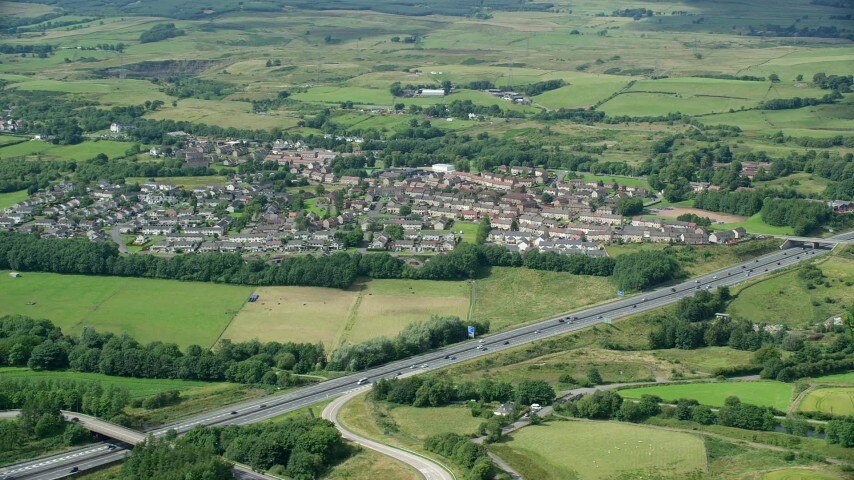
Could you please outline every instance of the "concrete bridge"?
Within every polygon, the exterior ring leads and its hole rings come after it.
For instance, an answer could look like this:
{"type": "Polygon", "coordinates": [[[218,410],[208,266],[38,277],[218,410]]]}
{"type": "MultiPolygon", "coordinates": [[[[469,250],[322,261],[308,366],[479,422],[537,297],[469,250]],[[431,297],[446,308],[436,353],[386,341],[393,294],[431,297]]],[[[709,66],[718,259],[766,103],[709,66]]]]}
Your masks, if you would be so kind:
{"type": "Polygon", "coordinates": [[[834,247],[838,245],[847,245],[854,244],[853,234],[846,234],[838,236],[825,238],[810,237],[784,236],[785,242],[779,247],[783,250],[794,247],[809,246],[813,248],[821,248],[834,247]]]}

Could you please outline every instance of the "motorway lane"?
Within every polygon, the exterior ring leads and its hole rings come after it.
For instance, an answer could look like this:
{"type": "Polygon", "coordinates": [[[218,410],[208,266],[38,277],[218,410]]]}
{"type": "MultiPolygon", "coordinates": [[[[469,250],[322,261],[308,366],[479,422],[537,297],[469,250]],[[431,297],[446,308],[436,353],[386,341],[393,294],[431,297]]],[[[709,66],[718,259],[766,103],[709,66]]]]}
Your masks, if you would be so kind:
{"type": "Polygon", "coordinates": [[[367,391],[370,387],[363,387],[338,397],[326,406],[322,412],[322,418],[331,421],[341,433],[343,438],[373,450],[409,465],[414,468],[427,480],[455,480],[453,474],[437,463],[429,459],[358,435],[348,430],[339,423],[338,418],[340,410],[346,402],[350,401],[355,396],[367,391]]]}
{"type": "MultiPolygon", "coordinates": [[[[238,425],[258,422],[353,390],[356,386],[355,378],[366,378],[372,382],[382,378],[390,378],[406,372],[426,372],[541,339],[564,334],[599,323],[608,323],[614,319],[671,304],[700,290],[732,285],[766,273],[781,269],[831,250],[795,247],[777,252],[669,287],[664,287],[583,310],[570,315],[562,315],[530,325],[445,347],[438,350],[292,391],[281,395],[247,401],[195,416],[149,433],[159,436],[171,429],[184,433],[197,425],[238,425]],[[482,344],[482,351],[476,348],[482,344]]],[[[849,240],[854,239],[854,231],[833,238],[849,240]]],[[[31,476],[26,478],[47,480],[46,477],[31,476]]]]}

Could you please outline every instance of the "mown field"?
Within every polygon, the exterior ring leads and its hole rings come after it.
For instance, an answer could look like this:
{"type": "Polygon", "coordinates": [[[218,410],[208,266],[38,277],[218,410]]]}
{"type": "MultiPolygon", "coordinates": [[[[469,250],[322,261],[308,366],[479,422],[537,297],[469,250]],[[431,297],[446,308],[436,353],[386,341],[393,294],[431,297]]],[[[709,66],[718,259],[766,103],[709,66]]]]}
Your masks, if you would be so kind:
{"type": "Polygon", "coordinates": [[[834,374],[817,377],[813,378],[814,381],[824,383],[829,383],[854,384],[854,372],[848,372],[846,373],[834,374]]]}
{"type": "Polygon", "coordinates": [[[531,322],[564,312],[577,309],[616,297],[616,289],[608,278],[600,277],[571,275],[565,273],[503,267],[493,267],[488,277],[475,281],[472,318],[478,321],[489,321],[491,330],[496,331],[515,325],[531,322]]]}
{"type": "Polygon", "coordinates": [[[51,371],[34,371],[27,368],[11,367],[1,367],[0,372],[0,377],[12,379],[20,378],[35,379],[54,379],[88,381],[98,382],[105,387],[113,386],[127,388],[131,397],[136,398],[146,397],[161,392],[172,390],[178,390],[186,394],[197,394],[226,387],[232,384],[220,382],[211,382],[183,380],[135,378],[112,376],[94,373],[51,371]]]}
{"type": "Polygon", "coordinates": [[[840,416],[847,416],[854,415],[854,387],[828,387],[826,388],[818,388],[807,393],[798,406],[798,411],[809,412],[820,412],[840,416]]]}
{"type": "Polygon", "coordinates": [[[11,278],[6,271],[0,271],[0,315],[17,314],[49,319],[62,328],[65,333],[78,334],[85,325],[99,330],[117,333],[127,332],[141,342],[166,341],[175,343],[182,347],[192,344],[198,344],[204,347],[212,346],[231,319],[239,311],[252,289],[248,287],[154,279],[51,274],[47,273],[26,272],[19,278],[11,278]]]}
{"type": "Polygon", "coordinates": [[[771,407],[784,411],[788,408],[792,394],[792,386],[783,382],[761,381],[726,381],[722,382],[663,385],[639,388],[622,389],[618,393],[625,398],[639,399],[643,394],[656,395],[668,402],[682,398],[693,399],[705,405],[716,407],[723,406],[726,398],[730,396],[737,396],[744,403],[771,407]]]}
{"type": "Polygon", "coordinates": [[[0,147],[0,158],[22,157],[27,158],[40,158],[48,160],[88,160],[102,153],[111,158],[124,156],[126,151],[131,148],[133,144],[129,142],[121,142],[105,140],[99,141],[87,141],[74,145],[55,145],[51,143],[37,140],[32,140],[24,143],[0,147]]]}
{"type": "Polygon", "coordinates": [[[763,280],[748,286],[740,291],[735,299],[727,308],[727,312],[735,316],[749,319],[755,323],[782,324],[794,327],[819,322],[842,312],[844,306],[854,300],[854,290],[849,286],[854,280],[854,261],[841,256],[834,256],[818,264],[826,278],[826,282],[811,289],[799,278],[797,270],[763,280]]]}
{"type": "MultiPolygon", "coordinates": [[[[155,182],[173,184],[179,187],[192,189],[193,188],[211,185],[216,186],[222,186],[228,181],[228,177],[224,176],[215,175],[213,176],[198,176],[176,177],[160,177],[152,178],[155,182]]],[[[151,179],[143,177],[127,177],[125,180],[127,184],[137,183],[142,184],[150,181],[151,179]]]]}
{"type": "Polygon", "coordinates": [[[2,193],[0,193],[0,209],[4,209],[8,207],[16,204],[22,201],[27,199],[29,196],[26,190],[21,190],[21,191],[2,193]]]}
{"type": "Polygon", "coordinates": [[[702,439],[690,434],[664,431],[626,423],[610,422],[568,421],[524,428],[512,434],[511,440],[492,445],[488,448],[494,451],[525,477],[543,480],[559,480],[625,478],[683,478],[706,470],[706,453],[702,439]]]}

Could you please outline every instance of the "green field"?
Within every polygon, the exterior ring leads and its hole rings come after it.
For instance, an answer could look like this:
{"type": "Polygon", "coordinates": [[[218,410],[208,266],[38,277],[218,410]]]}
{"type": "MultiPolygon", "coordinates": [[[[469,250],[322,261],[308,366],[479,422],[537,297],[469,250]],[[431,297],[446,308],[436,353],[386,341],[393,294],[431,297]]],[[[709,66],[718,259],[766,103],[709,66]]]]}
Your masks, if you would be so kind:
{"type": "MultiPolygon", "coordinates": [[[[228,181],[228,177],[224,176],[190,176],[186,177],[157,177],[152,179],[157,182],[173,184],[179,187],[188,188],[193,188],[211,185],[218,186],[222,186],[228,181]]],[[[142,184],[152,180],[144,177],[127,177],[125,180],[127,184],[137,183],[142,184]]]]}
{"type": "Polygon", "coordinates": [[[99,330],[117,333],[127,332],[141,342],[166,341],[175,343],[182,347],[193,344],[211,347],[253,290],[248,287],[154,279],[90,276],[26,272],[19,278],[12,278],[3,270],[0,274],[0,315],[17,314],[49,319],[69,334],[78,334],[85,325],[99,330]]]}
{"type": "Polygon", "coordinates": [[[510,441],[492,445],[488,448],[493,450],[526,478],[542,480],[559,480],[625,478],[685,478],[689,475],[704,472],[706,468],[706,453],[702,439],[691,434],[671,432],[624,423],[610,422],[569,421],[525,428],[513,433],[510,441]]]}
{"type": "Polygon", "coordinates": [[[812,379],[816,382],[823,383],[847,383],[854,384],[854,372],[847,372],[849,373],[833,374],[824,376],[816,377],[812,379]]]}
{"type": "Polygon", "coordinates": [[[709,228],[712,230],[727,230],[742,227],[749,233],[756,234],[779,235],[794,235],[794,228],[787,226],[773,226],[768,224],[763,221],[759,213],[749,217],[744,221],[721,224],[712,224],[709,228]]]}
{"type": "Polygon", "coordinates": [[[0,148],[0,158],[20,157],[33,158],[41,158],[49,160],[89,160],[102,152],[111,158],[124,156],[126,151],[131,148],[133,144],[129,142],[104,141],[85,141],[76,145],[59,145],[37,140],[25,142],[0,148]]]}
{"type": "Polygon", "coordinates": [[[686,367],[697,371],[711,374],[715,369],[739,365],[747,365],[750,363],[752,352],[734,349],[727,347],[707,347],[691,350],[674,349],[664,350],[658,350],[653,353],[654,356],[673,362],[676,362],[686,367]]]}
{"type": "Polygon", "coordinates": [[[748,319],[755,323],[782,324],[793,326],[799,326],[819,322],[842,312],[843,305],[850,303],[854,298],[854,290],[850,287],[848,282],[854,281],[854,261],[840,256],[834,256],[819,264],[819,267],[827,278],[828,285],[822,284],[810,290],[798,277],[798,271],[789,272],[763,280],[748,286],[740,291],[734,301],[729,304],[727,312],[735,316],[748,319]]]}
{"type": "Polygon", "coordinates": [[[9,367],[1,367],[0,372],[0,378],[15,379],[19,378],[77,380],[82,381],[96,381],[105,387],[112,386],[127,388],[132,398],[146,397],[161,392],[171,390],[178,390],[188,394],[201,393],[208,390],[221,388],[230,384],[226,383],[183,380],[134,378],[112,376],[95,373],[48,371],[33,371],[27,368],[9,367]]]}
{"type": "Polygon", "coordinates": [[[462,232],[463,236],[463,242],[470,243],[475,243],[476,241],[478,226],[478,222],[473,222],[455,221],[451,228],[455,232],[462,232]]]}
{"type": "Polygon", "coordinates": [[[671,401],[683,398],[696,400],[702,404],[717,407],[723,406],[726,398],[730,396],[737,396],[744,403],[771,407],[784,411],[788,408],[792,394],[792,386],[781,382],[763,381],[727,381],[723,382],[700,383],[654,386],[650,387],[625,389],[618,391],[625,398],[637,399],[646,394],[659,396],[666,401],[671,401]]]}
{"type": "Polygon", "coordinates": [[[0,210],[1,210],[25,200],[29,197],[27,190],[21,190],[13,192],[0,193],[0,210]]]}
{"type": "Polygon", "coordinates": [[[764,474],[761,480],[837,480],[843,477],[828,472],[815,469],[801,468],[786,468],[764,474]]]}
{"type": "Polygon", "coordinates": [[[810,173],[799,172],[794,174],[769,181],[763,182],[756,182],[756,185],[780,186],[789,187],[804,195],[810,196],[814,194],[819,195],[825,191],[830,182],[826,179],[810,173]]]}
{"type": "Polygon", "coordinates": [[[408,406],[396,406],[388,409],[389,415],[399,428],[401,434],[423,441],[427,437],[443,433],[456,433],[462,435],[469,435],[476,432],[483,419],[472,416],[471,412],[466,406],[458,405],[425,408],[408,406]]]}
{"type": "Polygon", "coordinates": [[[247,303],[225,331],[222,337],[237,340],[257,338],[262,340],[322,342],[329,350],[343,343],[355,343],[379,336],[393,337],[407,324],[429,320],[432,315],[455,315],[466,319],[469,307],[469,284],[465,282],[454,282],[407,280],[372,280],[354,285],[351,289],[343,290],[309,287],[263,287],[256,290],[261,296],[257,302],[247,303]]]}
{"type": "Polygon", "coordinates": [[[561,272],[539,271],[522,268],[500,267],[493,267],[488,277],[475,281],[472,318],[478,321],[489,321],[491,331],[495,331],[545,318],[607,300],[616,296],[616,289],[607,278],[602,277],[573,275],[561,272]]]}
{"type": "Polygon", "coordinates": [[[797,410],[805,412],[820,412],[840,416],[847,416],[854,415],[854,387],[828,387],[826,388],[819,388],[808,392],[799,405],[797,410]]]}

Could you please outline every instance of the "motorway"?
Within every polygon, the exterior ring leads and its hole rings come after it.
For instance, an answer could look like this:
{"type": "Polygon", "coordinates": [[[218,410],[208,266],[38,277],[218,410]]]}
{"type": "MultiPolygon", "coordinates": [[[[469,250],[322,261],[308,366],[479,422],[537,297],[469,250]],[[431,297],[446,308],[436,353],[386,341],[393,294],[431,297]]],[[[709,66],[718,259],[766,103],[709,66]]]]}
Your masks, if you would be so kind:
{"type": "MultiPolygon", "coordinates": [[[[585,309],[569,315],[565,314],[525,326],[460,343],[349,375],[264,398],[251,400],[214,410],[147,432],[158,437],[173,429],[182,435],[197,425],[219,426],[256,423],[348,392],[357,388],[356,379],[364,378],[371,382],[400,375],[406,372],[426,372],[547,338],[566,334],[573,331],[674,303],[703,289],[711,290],[720,286],[729,286],[790,266],[799,262],[830,251],[826,248],[792,247],[677,284],[660,288],[585,309]]],[[[14,474],[16,479],[51,480],[68,476],[71,467],[88,468],[121,460],[115,456],[123,452],[91,451],[85,455],[61,460],[46,466],[42,458],[0,469],[0,478],[5,474],[14,474]]],[[[854,241],[854,231],[833,237],[834,240],[854,241]]]]}

